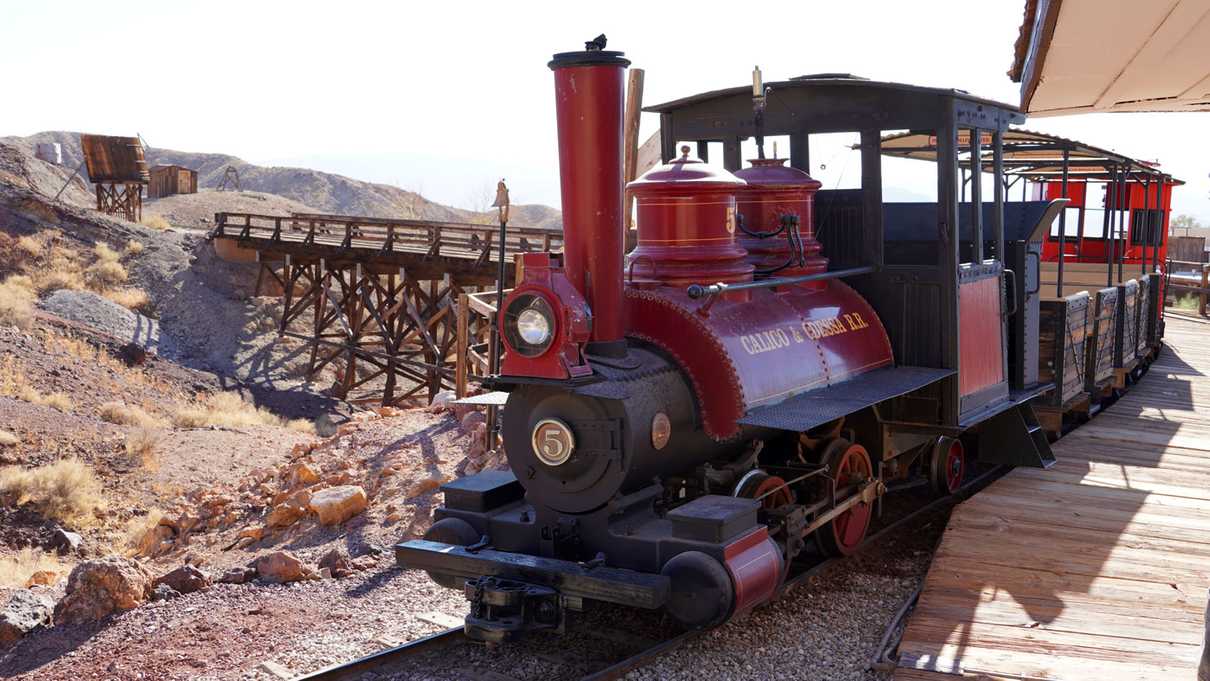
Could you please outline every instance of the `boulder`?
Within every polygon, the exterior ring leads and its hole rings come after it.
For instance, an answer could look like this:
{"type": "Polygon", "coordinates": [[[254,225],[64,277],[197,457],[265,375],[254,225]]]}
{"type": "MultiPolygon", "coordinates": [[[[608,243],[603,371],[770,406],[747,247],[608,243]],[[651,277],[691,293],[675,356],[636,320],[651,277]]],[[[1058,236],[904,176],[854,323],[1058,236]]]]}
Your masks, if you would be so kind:
{"type": "Polygon", "coordinates": [[[319,482],[320,476],[315,470],[305,463],[298,463],[291,468],[289,474],[291,488],[305,487],[319,482]]]}
{"type": "Polygon", "coordinates": [[[349,563],[348,557],[339,548],[334,548],[325,554],[318,563],[318,568],[329,570],[332,577],[341,578],[346,576],[352,573],[352,569],[349,563]]]}
{"type": "Polygon", "coordinates": [[[176,530],[167,525],[159,524],[146,531],[140,539],[136,548],[137,555],[148,557],[155,557],[167,552],[175,545],[176,530]]]}
{"type": "Polygon", "coordinates": [[[286,503],[282,503],[274,507],[265,519],[265,524],[267,528],[275,529],[287,527],[295,523],[305,515],[306,510],[286,503]]]}
{"type": "Polygon", "coordinates": [[[155,586],[151,598],[152,601],[165,601],[180,597],[182,594],[166,584],[160,583],[155,586]]]}
{"type": "Polygon", "coordinates": [[[258,577],[263,581],[270,583],[286,583],[298,581],[308,578],[313,571],[291,553],[284,551],[277,551],[257,558],[254,564],[258,577]]]}
{"type": "Polygon", "coordinates": [[[234,584],[243,584],[256,579],[258,573],[256,567],[234,567],[225,571],[217,580],[219,583],[234,584]]]}
{"type": "Polygon", "coordinates": [[[471,432],[479,425],[483,425],[486,429],[486,415],[480,411],[476,410],[469,412],[461,418],[460,423],[461,427],[464,431],[471,432]]]}
{"type": "Polygon", "coordinates": [[[192,565],[184,565],[156,579],[153,584],[154,586],[165,585],[182,595],[208,588],[211,584],[211,578],[207,573],[192,565]]]}
{"type": "Polygon", "coordinates": [[[317,491],[311,497],[309,508],[317,514],[320,522],[325,525],[337,525],[363,512],[368,507],[368,499],[365,491],[362,487],[354,485],[342,485],[317,491]]]}
{"type": "Polygon", "coordinates": [[[151,575],[137,561],[117,556],[110,556],[102,559],[86,561],[76,566],[70,574],[66,588],[66,596],[55,606],[54,617],[57,622],[80,623],[100,619],[115,612],[132,609],[148,599],[152,592],[151,575]]]}
{"type": "Polygon", "coordinates": [[[24,589],[14,591],[7,605],[0,613],[0,645],[6,645],[18,640],[39,626],[50,626],[53,620],[54,605],[52,600],[44,596],[24,589]]]}
{"type": "Polygon", "coordinates": [[[440,413],[451,408],[451,404],[456,398],[455,392],[449,390],[442,390],[435,395],[431,401],[428,410],[432,413],[440,413]]]}
{"type": "Polygon", "coordinates": [[[76,533],[67,531],[61,528],[57,528],[52,534],[48,543],[48,548],[58,551],[60,555],[79,552],[82,540],[82,536],[76,533]]]}
{"type": "Polygon", "coordinates": [[[265,520],[266,528],[282,528],[293,524],[306,515],[312,496],[310,491],[304,489],[294,492],[273,508],[265,520]]]}

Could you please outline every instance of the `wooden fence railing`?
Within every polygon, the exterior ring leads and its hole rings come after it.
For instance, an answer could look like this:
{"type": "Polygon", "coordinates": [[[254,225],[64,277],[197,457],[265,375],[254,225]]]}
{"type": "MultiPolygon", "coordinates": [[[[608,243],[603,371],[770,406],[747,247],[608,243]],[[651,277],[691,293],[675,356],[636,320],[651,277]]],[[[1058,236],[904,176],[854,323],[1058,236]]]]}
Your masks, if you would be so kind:
{"type": "Polygon", "coordinates": [[[1198,311],[1200,315],[1207,316],[1207,308],[1210,301],[1210,263],[1176,260],[1168,260],[1164,274],[1165,282],[1165,290],[1175,293],[1181,291],[1198,295],[1198,311]],[[1178,267],[1187,268],[1193,272],[1193,277],[1177,276],[1178,280],[1196,280],[1200,275],[1200,282],[1197,286],[1181,283],[1173,283],[1174,271],[1178,267]]]}
{"type": "MultiPolygon", "coordinates": [[[[471,259],[482,263],[498,260],[498,225],[297,213],[287,216],[280,216],[225,212],[215,214],[214,236],[275,243],[312,244],[387,253],[396,252],[471,259]]],[[[562,231],[554,229],[509,226],[505,243],[507,254],[562,250],[562,231]]]]}

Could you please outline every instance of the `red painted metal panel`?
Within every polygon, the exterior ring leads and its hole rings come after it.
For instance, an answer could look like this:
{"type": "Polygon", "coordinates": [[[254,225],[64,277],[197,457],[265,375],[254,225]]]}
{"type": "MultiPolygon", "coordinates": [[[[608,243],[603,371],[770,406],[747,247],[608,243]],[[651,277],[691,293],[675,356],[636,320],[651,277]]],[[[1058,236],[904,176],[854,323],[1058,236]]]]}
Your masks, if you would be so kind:
{"type": "Polygon", "coordinates": [[[733,582],[735,593],[732,616],[740,614],[771,599],[776,593],[783,579],[783,559],[777,544],[769,537],[767,528],[761,526],[724,548],[725,566],[733,582]]]}
{"type": "Polygon", "coordinates": [[[890,342],[876,314],[864,299],[844,283],[833,280],[821,288],[795,287],[785,291],[753,290],[749,301],[718,300],[708,307],[701,301],[690,300],[680,288],[664,287],[651,291],[629,286],[626,293],[629,335],[655,344],[670,354],[689,376],[703,413],[704,431],[720,441],[739,434],[737,420],[752,408],[775,403],[809,390],[824,387],[893,363],[890,342]]]}
{"type": "MultiPolygon", "coordinates": [[[[1163,211],[1163,223],[1160,228],[1161,240],[1158,258],[1160,262],[1166,261],[1172,192],[1175,185],[1152,183],[1149,192],[1144,183],[1130,182],[1123,197],[1127,215],[1127,229],[1116,248],[1125,247],[1123,262],[1138,264],[1143,261],[1143,244],[1132,244],[1130,234],[1134,228],[1132,211],[1147,208],[1163,211]]],[[[1105,263],[1107,258],[1109,241],[1099,237],[1079,238],[1069,233],[1065,241],[1066,262],[1105,263]]],[[[1090,191],[1086,182],[1070,182],[1068,188],[1068,197],[1071,201],[1070,208],[1103,210],[1107,202],[1103,185],[1095,184],[1090,191]]],[[[1043,246],[1043,260],[1055,263],[1058,259],[1057,226],[1053,237],[1049,235],[1043,246]]],[[[1100,233],[1103,227],[1101,213],[1084,213],[1084,233],[1100,233]]],[[[1051,200],[1062,197],[1061,182],[1048,182],[1045,186],[1045,198],[1051,200]]],[[[1152,248],[1149,244],[1146,248],[1146,261],[1153,262],[1152,248]]],[[[1114,190],[1111,184],[1109,205],[1116,206],[1112,199],[1114,190]]],[[[1075,228],[1069,224],[1066,231],[1073,232],[1075,228]]]]}
{"type": "Polygon", "coordinates": [[[625,60],[595,65],[560,65],[557,57],[551,64],[554,70],[564,233],[564,262],[567,279],[584,296],[593,312],[591,340],[606,342],[623,338],[621,302],[624,237],[623,231],[622,128],[625,70],[625,60]]]}
{"type": "Polygon", "coordinates": [[[960,284],[960,366],[959,375],[960,395],[967,396],[987,387],[1004,381],[1003,352],[1001,333],[1001,296],[999,275],[960,284]]]}

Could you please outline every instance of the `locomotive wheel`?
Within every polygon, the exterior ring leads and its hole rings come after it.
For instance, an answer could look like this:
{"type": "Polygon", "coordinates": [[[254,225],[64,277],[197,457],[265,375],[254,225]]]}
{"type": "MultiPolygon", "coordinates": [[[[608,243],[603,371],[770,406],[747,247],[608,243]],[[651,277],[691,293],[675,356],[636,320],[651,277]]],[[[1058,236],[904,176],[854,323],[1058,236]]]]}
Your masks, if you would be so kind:
{"type": "MultiPolygon", "coordinates": [[[[461,546],[469,546],[479,541],[481,537],[477,531],[465,520],[450,517],[442,519],[433,524],[422,536],[425,540],[461,546]]],[[[452,575],[429,571],[429,576],[437,583],[447,588],[456,589],[462,589],[464,580],[452,575]]]]}
{"type": "MultiPolygon", "coordinates": [[[[871,521],[873,508],[869,503],[859,502],[817,530],[816,534],[821,549],[827,554],[835,556],[846,556],[855,552],[864,539],[871,521]]],[[[836,490],[861,484],[873,478],[873,468],[869,453],[861,446],[839,438],[826,448],[825,459],[836,490]]]]}
{"type": "Polygon", "coordinates": [[[735,489],[734,496],[761,500],[762,509],[771,510],[786,505],[794,503],[795,495],[785,483],[784,479],[778,476],[771,475],[759,469],[754,469],[742,478],[735,489]]]}
{"type": "Polygon", "coordinates": [[[946,496],[955,493],[961,485],[965,472],[965,457],[964,448],[960,440],[946,436],[941,436],[934,445],[929,460],[928,477],[931,488],[937,495],[946,496]]]}

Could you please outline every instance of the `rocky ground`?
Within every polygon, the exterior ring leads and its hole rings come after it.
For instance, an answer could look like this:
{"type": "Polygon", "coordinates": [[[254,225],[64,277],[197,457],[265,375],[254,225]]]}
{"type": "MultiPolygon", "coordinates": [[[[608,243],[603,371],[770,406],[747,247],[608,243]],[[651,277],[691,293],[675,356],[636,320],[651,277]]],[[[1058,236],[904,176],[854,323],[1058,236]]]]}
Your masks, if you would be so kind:
{"type": "Polygon", "coordinates": [[[204,213],[270,204],[271,211],[307,209],[302,203],[250,193],[210,192],[162,202],[152,214],[187,224],[146,226],[96,214],[82,195],[57,204],[46,200],[47,188],[66,179],[62,169],[21,157],[12,146],[0,145],[0,677],[137,679],[270,676],[295,663],[296,645],[307,651],[304,665],[329,662],[384,638],[407,639],[436,627],[401,611],[429,602],[426,612],[456,613],[460,596],[437,590],[424,575],[393,572],[388,546],[426,530],[439,485],[470,467],[500,464],[482,451],[483,415],[444,408],[361,411],[326,395],[325,385],[302,381],[298,345],[276,338],[276,300],[251,297],[255,270],[220,261],[204,238],[204,213]],[[361,617],[362,607],[376,612],[359,628],[340,627],[344,617],[361,617]]]}

